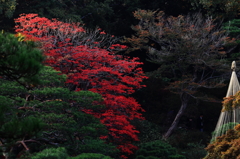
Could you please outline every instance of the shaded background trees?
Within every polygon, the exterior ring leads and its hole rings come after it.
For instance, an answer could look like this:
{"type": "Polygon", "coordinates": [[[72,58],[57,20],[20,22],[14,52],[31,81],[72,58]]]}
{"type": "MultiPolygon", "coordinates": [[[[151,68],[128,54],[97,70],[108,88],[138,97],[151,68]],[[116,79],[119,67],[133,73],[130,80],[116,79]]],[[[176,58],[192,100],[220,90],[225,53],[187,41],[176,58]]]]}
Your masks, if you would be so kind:
{"type": "Polygon", "coordinates": [[[139,10],[134,13],[135,17],[140,20],[139,25],[134,26],[133,29],[137,32],[136,35],[131,38],[126,38],[125,42],[129,42],[131,45],[130,49],[136,50],[137,49],[145,49],[148,53],[149,60],[154,63],[160,64],[158,70],[151,74],[154,76],[160,76],[160,78],[164,78],[169,82],[168,89],[171,91],[180,95],[181,105],[176,117],[168,131],[164,136],[165,138],[169,137],[173,130],[176,129],[177,125],[187,106],[191,98],[199,99],[203,98],[207,98],[206,95],[200,95],[198,91],[201,88],[212,88],[222,86],[223,81],[222,80],[226,63],[224,59],[229,52],[224,50],[224,46],[228,43],[231,43],[224,30],[218,28],[211,17],[204,19],[201,14],[197,14],[189,16],[165,17],[164,12],[139,10]]]}
{"type": "Polygon", "coordinates": [[[99,1],[93,0],[69,0],[55,1],[51,0],[47,1],[39,1],[17,0],[15,3],[15,9],[11,10],[11,14],[9,16],[5,16],[2,13],[2,28],[12,31],[12,27],[14,27],[13,18],[17,18],[21,13],[36,13],[43,17],[52,18],[57,18],[62,21],[70,20],[74,22],[83,22],[89,28],[94,28],[97,26],[105,30],[109,33],[117,36],[130,35],[133,33],[130,27],[133,24],[137,22],[132,15],[132,12],[140,8],[143,9],[150,9],[154,10],[159,9],[166,11],[167,14],[171,14],[176,16],[180,14],[185,14],[190,11],[191,5],[188,1],[180,0],[182,1],[173,0],[169,1],[165,0],[158,1],[160,0],[149,1],[145,0],[113,0],[103,0],[99,1]]]}

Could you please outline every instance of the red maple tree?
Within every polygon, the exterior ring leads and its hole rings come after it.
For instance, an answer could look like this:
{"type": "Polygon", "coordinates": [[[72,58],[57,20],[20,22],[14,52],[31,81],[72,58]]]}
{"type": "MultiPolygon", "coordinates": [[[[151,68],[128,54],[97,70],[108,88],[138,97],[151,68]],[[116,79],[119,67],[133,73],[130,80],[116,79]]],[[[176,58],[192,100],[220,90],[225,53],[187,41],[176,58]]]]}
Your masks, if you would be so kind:
{"type": "Polygon", "coordinates": [[[94,112],[91,110],[84,110],[88,113],[100,118],[102,123],[107,126],[109,133],[109,137],[103,136],[101,138],[107,138],[112,142],[118,145],[118,147],[123,153],[130,154],[138,147],[132,145],[132,141],[138,141],[137,133],[140,132],[129,122],[134,119],[144,119],[140,113],[144,111],[135,99],[128,96],[136,91],[133,89],[138,89],[144,86],[140,83],[146,78],[140,66],[142,63],[138,62],[138,58],[123,57],[122,55],[117,55],[112,51],[126,48],[126,46],[114,43],[114,37],[106,35],[106,33],[99,29],[95,32],[95,36],[88,36],[84,28],[75,23],[65,23],[55,20],[57,19],[50,20],[46,18],[41,18],[36,14],[24,14],[15,20],[16,24],[16,32],[19,32],[30,38],[41,42],[46,58],[45,63],[68,76],[67,83],[68,86],[76,91],[87,90],[102,94],[106,108],[103,112],[94,112]]]}

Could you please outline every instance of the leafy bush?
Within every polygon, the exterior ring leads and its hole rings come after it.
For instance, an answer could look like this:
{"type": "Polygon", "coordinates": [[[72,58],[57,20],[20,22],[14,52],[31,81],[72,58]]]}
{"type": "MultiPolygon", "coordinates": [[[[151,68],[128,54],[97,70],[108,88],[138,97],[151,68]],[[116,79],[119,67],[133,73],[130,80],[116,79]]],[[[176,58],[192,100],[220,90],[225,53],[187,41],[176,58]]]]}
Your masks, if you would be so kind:
{"type": "Polygon", "coordinates": [[[232,129],[228,130],[226,134],[223,135],[216,138],[216,140],[209,144],[206,148],[208,155],[203,159],[240,159],[240,124],[238,124],[232,129]]]}
{"type": "Polygon", "coordinates": [[[77,156],[73,157],[69,157],[65,148],[64,147],[60,147],[58,148],[54,148],[44,149],[44,150],[40,152],[35,154],[35,155],[30,158],[33,159],[114,159],[108,156],[102,155],[104,154],[90,153],[83,153],[77,156]]]}
{"type": "Polygon", "coordinates": [[[203,144],[199,143],[188,143],[187,146],[187,148],[180,150],[179,149],[179,153],[181,150],[181,154],[185,156],[188,159],[192,159],[194,158],[199,159],[205,157],[207,153],[205,149],[204,150],[205,146],[203,144]]]}
{"type": "Polygon", "coordinates": [[[189,143],[203,143],[201,144],[206,145],[209,141],[211,138],[211,136],[204,132],[201,132],[197,130],[192,130],[192,131],[184,129],[178,129],[168,140],[169,144],[178,149],[188,149],[189,147],[189,143]]]}
{"type": "Polygon", "coordinates": [[[164,132],[162,127],[157,124],[150,122],[147,120],[139,120],[132,123],[137,127],[135,128],[141,132],[139,135],[140,142],[139,145],[141,145],[141,143],[144,143],[156,140],[161,140],[162,136],[163,131],[164,132]]]}
{"type": "Polygon", "coordinates": [[[113,159],[111,157],[103,155],[103,154],[89,153],[83,153],[75,157],[71,157],[68,159],[113,159]]]}
{"type": "Polygon", "coordinates": [[[68,157],[68,155],[65,148],[61,147],[57,148],[53,148],[45,149],[42,151],[38,153],[34,156],[32,156],[32,159],[67,159],[68,157]]]}
{"type": "Polygon", "coordinates": [[[158,158],[165,159],[185,159],[185,157],[181,155],[177,154],[177,150],[173,147],[167,143],[163,141],[159,140],[155,140],[157,141],[153,141],[145,143],[140,146],[139,150],[137,150],[136,154],[136,158],[134,159],[160,159],[158,158]]]}

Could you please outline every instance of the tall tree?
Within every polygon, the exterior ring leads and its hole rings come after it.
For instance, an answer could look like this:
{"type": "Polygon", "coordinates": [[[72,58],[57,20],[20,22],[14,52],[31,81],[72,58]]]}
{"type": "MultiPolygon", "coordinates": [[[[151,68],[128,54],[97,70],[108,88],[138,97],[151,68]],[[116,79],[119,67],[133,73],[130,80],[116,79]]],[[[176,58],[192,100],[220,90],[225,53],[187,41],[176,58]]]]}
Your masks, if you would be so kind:
{"type": "Polygon", "coordinates": [[[143,119],[143,118],[140,112],[143,110],[134,98],[128,96],[143,86],[141,83],[145,77],[141,68],[139,67],[141,63],[137,62],[137,58],[132,59],[118,55],[111,51],[126,48],[126,46],[115,44],[110,39],[106,45],[102,45],[104,41],[98,38],[107,33],[102,31],[96,33],[96,36],[87,36],[84,29],[73,23],[72,24],[60,22],[56,20],[50,20],[46,18],[37,17],[37,15],[30,14],[28,15],[22,15],[20,18],[16,19],[17,25],[15,30],[42,42],[42,47],[47,57],[45,63],[60,71],[68,76],[67,83],[70,88],[77,91],[82,90],[87,90],[101,94],[105,100],[104,101],[106,108],[104,111],[94,111],[90,109],[86,109],[85,112],[92,114],[100,118],[102,123],[107,126],[109,133],[109,140],[118,145],[118,147],[123,153],[131,154],[136,147],[137,146],[132,145],[132,141],[138,141],[137,133],[139,133],[131,123],[131,120],[136,119],[143,119]]]}
{"type": "Polygon", "coordinates": [[[16,97],[18,93],[16,92],[27,92],[26,85],[30,84],[27,82],[35,82],[34,77],[38,74],[42,67],[42,63],[43,59],[41,51],[35,47],[34,43],[30,41],[21,41],[24,40],[20,37],[15,37],[14,35],[7,33],[0,33],[0,49],[1,47],[0,55],[1,59],[0,60],[0,99],[1,104],[0,105],[0,138],[1,146],[0,144],[1,151],[6,158],[8,158],[11,145],[14,144],[20,144],[25,145],[21,139],[25,136],[31,137],[37,134],[41,129],[43,124],[39,119],[33,116],[29,116],[25,118],[21,118],[19,112],[16,108],[16,102],[22,104],[20,99],[16,97]],[[11,84],[8,83],[15,83],[11,84]],[[7,93],[12,92],[9,94],[7,93]],[[12,99],[15,98],[15,100],[12,99]]]}
{"type": "Polygon", "coordinates": [[[125,39],[132,47],[130,50],[146,49],[148,52],[149,60],[160,65],[159,69],[154,74],[156,73],[162,77],[167,78],[169,82],[168,89],[175,93],[179,94],[181,101],[181,106],[171,126],[163,137],[168,138],[176,127],[188,104],[190,98],[198,98],[199,94],[198,90],[201,88],[211,88],[219,86],[222,86],[222,71],[224,70],[225,64],[224,58],[228,52],[223,47],[229,40],[225,31],[218,27],[211,17],[203,18],[200,13],[190,16],[166,17],[162,11],[153,11],[139,10],[134,12],[134,16],[140,21],[139,25],[132,27],[136,31],[136,35],[125,39]]]}

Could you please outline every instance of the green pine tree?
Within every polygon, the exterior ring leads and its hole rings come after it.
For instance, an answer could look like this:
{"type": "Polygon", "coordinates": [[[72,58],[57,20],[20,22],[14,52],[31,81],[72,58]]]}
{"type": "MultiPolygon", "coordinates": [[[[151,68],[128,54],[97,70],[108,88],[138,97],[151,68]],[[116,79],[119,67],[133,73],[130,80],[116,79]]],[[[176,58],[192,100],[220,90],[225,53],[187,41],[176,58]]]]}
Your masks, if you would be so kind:
{"type": "Polygon", "coordinates": [[[16,37],[12,34],[2,33],[0,37],[0,108],[0,150],[4,156],[9,159],[21,156],[30,156],[35,152],[41,151],[47,148],[56,147],[64,147],[70,155],[78,155],[82,153],[100,153],[106,155],[113,155],[117,152],[115,146],[105,143],[107,142],[98,138],[107,135],[108,133],[104,125],[98,119],[91,115],[84,112],[85,109],[97,110],[101,111],[105,107],[101,104],[102,98],[99,94],[87,91],[74,92],[65,87],[66,75],[58,75],[61,74],[50,67],[42,66],[43,57],[40,50],[36,48],[36,44],[32,41],[25,41],[24,37],[16,37]]]}
{"type": "Polygon", "coordinates": [[[38,77],[41,82],[37,85],[32,85],[29,90],[16,82],[3,79],[0,79],[0,89],[5,90],[0,93],[1,110],[0,117],[4,120],[1,120],[0,131],[1,141],[3,145],[2,147],[5,154],[13,156],[13,159],[21,151],[29,150],[30,153],[44,150],[45,148],[54,147],[64,147],[70,155],[78,155],[82,153],[100,153],[106,155],[114,155],[117,151],[113,145],[106,144],[104,140],[99,139],[100,136],[106,136],[108,133],[104,125],[102,125],[98,119],[91,115],[84,113],[83,110],[89,108],[101,111],[105,107],[99,104],[102,100],[102,97],[98,94],[87,91],[74,92],[64,87],[65,75],[58,75],[60,73],[47,66],[39,72],[38,77]],[[15,152],[11,149],[20,149],[15,152]]]}

